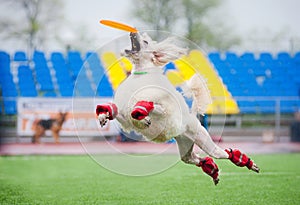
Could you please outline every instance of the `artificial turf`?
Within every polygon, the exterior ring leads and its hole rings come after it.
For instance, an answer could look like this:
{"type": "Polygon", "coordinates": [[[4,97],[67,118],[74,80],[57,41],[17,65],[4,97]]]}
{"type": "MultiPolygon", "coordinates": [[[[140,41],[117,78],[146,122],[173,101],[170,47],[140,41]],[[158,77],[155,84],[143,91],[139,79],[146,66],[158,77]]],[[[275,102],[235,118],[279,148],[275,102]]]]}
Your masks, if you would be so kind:
{"type": "MultiPolygon", "coordinates": [[[[295,154],[254,155],[252,157],[261,168],[261,174],[254,173],[244,168],[237,167],[227,160],[215,160],[221,170],[219,183],[216,187],[209,176],[204,174],[200,168],[180,162],[161,173],[149,176],[140,177],[126,176],[114,173],[100,166],[88,156],[22,156],[0,157],[0,204],[105,204],[164,204],[214,204],[231,205],[256,204],[270,205],[279,204],[300,204],[300,153],[295,154]]],[[[104,157],[115,159],[117,155],[108,155],[104,157]]],[[[128,166],[120,160],[120,166],[128,166]]]]}

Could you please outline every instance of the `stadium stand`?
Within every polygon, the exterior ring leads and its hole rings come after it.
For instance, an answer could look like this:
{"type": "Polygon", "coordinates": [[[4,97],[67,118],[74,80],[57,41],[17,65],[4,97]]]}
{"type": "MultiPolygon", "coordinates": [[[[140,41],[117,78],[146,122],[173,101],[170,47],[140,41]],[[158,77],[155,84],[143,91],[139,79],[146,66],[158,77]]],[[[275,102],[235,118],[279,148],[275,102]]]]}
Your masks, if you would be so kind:
{"type": "MultiPolygon", "coordinates": [[[[275,113],[275,102],[271,97],[287,97],[298,96],[299,82],[298,83],[299,69],[299,65],[297,65],[292,57],[287,53],[283,52],[279,53],[274,57],[269,53],[263,52],[256,59],[253,53],[245,53],[240,56],[237,56],[232,53],[226,53],[225,58],[222,58],[220,53],[210,53],[209,57],[233,96],[241,96],[266,97],[266,98],[270,97],[270,100],[261,100],[257,99],[251,101],[237,100],[240,109],[245,113],[265,112],[275,113]]],[[[289,100],[285,101],[283,100],[280,107],[282,112],[294,112],[299,106],[299,100],[289,100]]]]}
{"type": "MultiPolygon", "coordinates": [[[[300,94],[300,51],[292,55],[286,52],[280,52],[275,55],[267,52],[256,53],[248,52],[239,55],[233,52],[212,52],[208,54],[208,59],[199,51],[192,51],[190,54],[166,65],[164,69],[166,75],[177,89],[180,84],[187,80],[196,72],[200,72],[207,80],[212,97],[223,97],[221,102],[215,101],[207,113],[215,113],[222,112],[227,114],[246,113],[274,113],[278,105],[276,100],[280,99],[280,111],[284,113],[292,113],[300,108],[300,102],[297,98],[300,94]],[[219,110],[225,104],[226,110],[219,110]]],[[[84,55],[77,51],[69,51],[65,54],[58,52],[52,52],[49,56],[41,51],[35,51],[30,58],[22,51],[17,51],[11,55],[4,51],[0,51],[0,84],[2,100],[0,112],[4,114],[12,115],[17,113],[16,103],[17,97],[70,97],[75,96],[86,97],[90,96],[111,97],[118,86],[126,77],[133,67],[125,57],[118,58],[114,53],[105,53],[101,56],[95,52],[88,52],[84,55]]]]}

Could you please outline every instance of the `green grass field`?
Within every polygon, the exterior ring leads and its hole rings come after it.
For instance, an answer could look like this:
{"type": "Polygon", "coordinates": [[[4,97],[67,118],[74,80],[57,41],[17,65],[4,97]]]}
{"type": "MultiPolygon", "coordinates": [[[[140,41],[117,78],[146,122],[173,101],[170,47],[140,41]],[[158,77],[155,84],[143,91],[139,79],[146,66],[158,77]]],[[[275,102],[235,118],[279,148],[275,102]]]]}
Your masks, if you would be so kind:
{"type": "MultiPolygon", "coordinates": [[[[28,156],[0,157],[0,204],[105,204],[164,204],[218,204],[227,205],[260,204],[264,205],[287,204],[300,204],[300,153],[298,154],[287,154],[257,155],[251,156],[261,168],[261,173],[257,174],[246,169],[237,167],[227,160],[215,160],[221,170],[220,183],[215,187],[210,177],[206,175],[197,167],[180,162],[164,172],[152,176],[138,177],[123,176],[111,172],[103,168],[87,156],[28,156]]],[[[120,159],[120,167],[126,165],[120,159]]],[[[109,156],[114,158],[119,156],[109,156]]]]}

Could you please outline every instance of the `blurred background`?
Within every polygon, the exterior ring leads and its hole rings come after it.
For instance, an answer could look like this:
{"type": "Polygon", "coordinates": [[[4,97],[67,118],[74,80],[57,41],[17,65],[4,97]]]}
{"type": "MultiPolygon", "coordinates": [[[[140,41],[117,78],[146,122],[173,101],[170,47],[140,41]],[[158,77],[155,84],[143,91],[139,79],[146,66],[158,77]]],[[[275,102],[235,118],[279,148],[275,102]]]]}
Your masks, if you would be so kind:
{"type": "MultiPolygon", "coordinates": [[[[123,31],[103,27],[99,23],[99,19],[109,19],[132,25],[140,30],[165,31],[189,40],[195,44],[193,50],[186,56],[165,66],[165,73],[175,87],[189,79],[194,72],[199,72],[207,78],[213,101],[203,122],[216,141],[260,141],[265,142],[300,141],[299,111],[300,107],[300,29],[298,21],[300,17],[298,10],[300,2],[296,0],[249,0],[245,1],[231,0],[125,0],[121,1],[87,0],[74,1],[68,0],[0,0],[0,40],[0,93],[1,130],[2,142],[29,142],[34,128],[34,120],[53,117],[56,112],[63,110],[71,111],[73,97],[84,99],[97,99],[97,103],[111,100],[113,93],[131,70],[132,66],[125,57],[119,57],[119,46],[112,46],[99,53],[99,49],[116,38],[124,35],[123,31]],[[192,68],[182,65],[181,61],[188,61],[192,68]],[[45,103],[53,105],[51,113],[45,103]]],[[[77,130],[81,130],[80,135],[92,141],[100,133],[94,114],[94,103],[88,109],[79,99],[76,109],[76,125],[72,125],[72,116],[63,126],[62,141],[73,141],[77,130]]],[[[115,137],[120,141],[120,133],[111,126],[110,130],[100,130],[105,135],[115,137]]],[[[161,32],[152,32],[152,38],[158,39],[161,32]]]]}

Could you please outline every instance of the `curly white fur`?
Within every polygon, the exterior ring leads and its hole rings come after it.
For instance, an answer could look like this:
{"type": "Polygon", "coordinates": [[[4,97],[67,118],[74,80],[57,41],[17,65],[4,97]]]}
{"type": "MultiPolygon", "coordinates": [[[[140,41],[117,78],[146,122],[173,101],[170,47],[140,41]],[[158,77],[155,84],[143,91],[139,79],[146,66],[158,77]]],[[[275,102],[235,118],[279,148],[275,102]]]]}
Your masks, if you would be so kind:
{"type": "Polygon", "coordinates": [[[146,33],[139,37],[139,42],[140,50],[127,51],[127,55],[134,65],[133,73],[124,81],[123,81],[115,92],[114,101],[118,108],[119,113],[116,118],[120,123],[122,128],[127,132],[134,131],[141,133],[147,140],[158,142],[164,142],[175,137],[182,157],[188,161],[196,164],[199,163],[199,159],[194,157],[195,155],[191,153],[191,146],[195,143],[207,153],[216,158],[227,158],[228,154],[222,149],[213,143],[207,131],[201,126],[200,121],[196,118],[196,113],[205,113],[206,108],[211,102],[210,94],[205,81],[199,74],[195,74],[184,86],[184,95],[188,96],[193,98],[193,105],[191,111],[186,103],[182,94],[177,91],[163,73],[162,66],[169,62],[179,58],[187,53],[187,49],[177,46],[176,38],[170,38],[158,43],[152,40],[146,33]],[[139,101],[150,101],[154,103],[154,109],[145,120],[136,120],[131,117],[131,112],[134,106],[139,101]]]}

